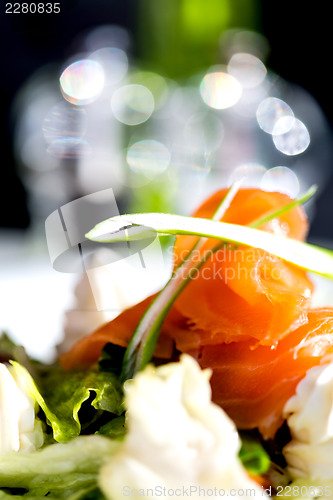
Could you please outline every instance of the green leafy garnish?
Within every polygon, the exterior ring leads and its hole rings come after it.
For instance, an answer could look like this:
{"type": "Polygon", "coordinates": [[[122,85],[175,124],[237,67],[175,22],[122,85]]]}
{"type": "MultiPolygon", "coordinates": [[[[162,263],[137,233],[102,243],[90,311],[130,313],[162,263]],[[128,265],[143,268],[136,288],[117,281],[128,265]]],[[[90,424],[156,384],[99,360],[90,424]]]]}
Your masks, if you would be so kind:
{"type": "Polygon", "coordinates": [[[97,499],[104,499],[103,495],[98,491],[98,476],[101,466],[106,463],[118,448],[119,442],[100,436],[81,436],[68,443],[58,443],[50,445],[41,450],[29,453],[8,452],[0,454],[0,500],[10,498],[22,498],[41,499],[45,497],[75,500],[92,498],[97,499]]]}
{"type": "Polygon", "coordinates": [[[115,418],[109,421],[109,422],[102,426],[100,428],[96,433],[96,434],[100,434],[108,437],[112,439],[121,440],[125,437],[126,431],[125,419],[125,415],[121,415],[121,416],[115,418]]]}
{"type": "MultiPolygon", "coordinates": [[[[52,427],[54,439],[59,442],[69,441],[80,434],[82,425],[79,413],[84,403],[89,401],[89,408],[94,412],[105,411],[110,413],[110,417],[123,414],[121,385],[117,376],[112,373],[93,370],[86,372],[64,372],[60,370],[53,370],[45,379],[39,388],[29,373],[25,368],[16,362],[11,362],[15,369],[23,378],[28,391],[34,398],[44,412],[47,422],[52,427]]],[[[91,420],[92,414],[88,411],[91,420]]]]}
{"type": "Polygon", "coordinates": [[[271,463],[270,458],[260,443],[252,437],[240,434],[242,444],[241,449],[239,453],[239,457],[243,465],[251,474],[260,475],[264,474],[269,468],[271,463]]]}

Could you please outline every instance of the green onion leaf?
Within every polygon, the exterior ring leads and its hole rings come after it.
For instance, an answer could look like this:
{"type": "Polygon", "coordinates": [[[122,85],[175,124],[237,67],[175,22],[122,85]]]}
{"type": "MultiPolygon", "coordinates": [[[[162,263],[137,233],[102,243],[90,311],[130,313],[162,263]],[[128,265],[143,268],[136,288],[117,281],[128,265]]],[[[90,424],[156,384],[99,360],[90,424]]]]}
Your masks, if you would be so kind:
{"type": "Polygon", "coordinates": [[[271,463],[270,459],[268,455],[259,442],[252,438],[241,433],[240,435],[242,444],[239,454],[239,457],[243,465],[251,474],[260,475],[265,473],[269,468],[271,463]]]}
{"type": "MultiPolygon", "coordinates": [[[[200,268],[210,255],[207,252],[200,262],[193,261],[193,251],[201,248],[208,239],[200,237],[189,251],[186,257],[173,272],[171,277],[165,286],[158,294],[149,306],[142,317],[133,334],[127,347],[123,361],[121,376],[121,380],[132,378],[134,374],[144,368],[153,356],[161,327],[165,319],[175,300],[187,284],[192,277],[193,271],[200,268]]],[[[230,188],[213,215],[213,219],[219,220],[224,215],[240,186],[241,181],[236,181],[230,188]]]]}
{"type": "Polygon", "coordinates": [[[249,225],[249,227],[258,228],[262,226],[271,220],[277,218],[287,212],[299,205],[304,204],[311,198],[316,194],[318,187],[315,185],[313,185],[304,193],[299,197],[295,199],[284,205],[276,210],[273,210],[265,214],[261,217],[253,221],[249,225]]]}
{"type": "Polygon", "coordinates": [[[159,234],[182,235],[191,235],[215,239],[229,243],[259,248],[270,253],[308,271],[313,272],[333,280],[333,251],[314,245],[249,227],[194,217],[157,213],[148,213],[116,216],[99,224],[86,235],[91,240],[106,242],[130,240],[144,237],[147,232],[147,228],[151,228],[159,234]],[[126,239],[124,233],[123,228],[126,228],[126,239]]]}

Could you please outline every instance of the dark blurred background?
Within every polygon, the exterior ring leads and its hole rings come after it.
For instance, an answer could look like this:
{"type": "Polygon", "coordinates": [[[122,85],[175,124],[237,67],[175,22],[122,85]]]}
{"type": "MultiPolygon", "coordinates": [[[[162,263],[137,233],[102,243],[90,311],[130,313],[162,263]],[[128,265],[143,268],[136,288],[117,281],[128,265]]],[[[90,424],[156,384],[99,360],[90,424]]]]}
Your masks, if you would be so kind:
{"type": "MultiPolygon", "coordinates": [[[[205,5],[207,16],[204,23],[212,25],[210,40],[204,33],[196,33],[197,39],[193,41],[190,33],[185,33],[184,26],[174,26],[171,30],[168,20],[178,5],[187,3],[171,0],[121,0],[61,0],[61,13],[52,15],[23,14],[15,15],[5,14],[5,0],[0,3],[1,71],[1,127],[2,177],[0,199],[0,228],[29,228],[30,220],[26,193],[18,171],[13,150],[13,119],[11,113],[13,100],[23,84],[39,67],[51,62],[62,63],[73,51],[80,35],[93,27],[103,24],[116,24],[128,29],[132,38],[131,55],[141,60],[144,66],[158,70],[173,78],[183,77],[184,73],[197,70],[209,64],[209,44],[214,42],[214,19],[209,19],[208,3],[198,0],[191,0],[191,14],[198,15],[195,5],[205,5]]],[[[326,4],[309,5],[304,2],[282,0],[278,2],[237,0],[215,0],[217,17],[221,14],[221,25],[224,29],[239,28],[251,29],[263,34],[269,42],[270,50],[266,64],[269,68],[282,78],[301,86],[312,95],[321,108],[330,126],[333,122],[333,115],[331,75],[331,20],[326,4]],[[223,27],[223,12],[228,9],[228,23],[223,27]]],[[[311,233],[314,238],[333,238],[333,229],[328,217],[333,208],[333,181],[331,177],[317,202],[311,233]]]]}

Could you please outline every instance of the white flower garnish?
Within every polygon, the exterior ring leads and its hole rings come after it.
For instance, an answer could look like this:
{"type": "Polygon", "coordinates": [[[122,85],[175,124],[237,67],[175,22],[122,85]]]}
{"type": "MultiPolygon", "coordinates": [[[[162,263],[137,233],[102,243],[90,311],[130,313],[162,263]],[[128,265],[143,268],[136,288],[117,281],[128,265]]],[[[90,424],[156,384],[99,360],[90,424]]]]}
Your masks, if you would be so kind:
{"type": "Polygon", "coordinates": [[[15,451],[32,451],[37,449],[43,445],[43,434],[41,422],[35,418],[35,401],[25,389],[24,383],[19,375],[13,367],[0,363],[0,452],[15,451]]]}
{"type": "Polygon", "coordinates": [[[297,386],[296,394],[287,402],[284,408],[284,414],[291,432],[292,440],[284,447],[283,452],[288,464],[288,470],[293,477],[305,477],[317,480],[333,479],[333,363],[310,368],[305,377],[297,386]]]}
{"type": "Polygon", "coordinates": [[[211,402],[211,391],[209,381],[211,370],[202,370],[194,359],[187,355],[183,355],[179,363],[172,363],[156,368],[149,366],[125,384],[128,433],[120,450],[102,470],[100,477],[100,485],[107,498],[114,499],[135,491],[151,489],[152,498],[159,496],[162,488],[181,490],[192,487],[192,497],[197,498],[200,488],[222,489],[226,492],[231,489],[242,490],[240,497],[263,495],[262,489],[249,478],[238,457],[240,442],[236,427],[221,409],[211,402]],[[197,487],[197,497],[193,489],[197,487]]]}

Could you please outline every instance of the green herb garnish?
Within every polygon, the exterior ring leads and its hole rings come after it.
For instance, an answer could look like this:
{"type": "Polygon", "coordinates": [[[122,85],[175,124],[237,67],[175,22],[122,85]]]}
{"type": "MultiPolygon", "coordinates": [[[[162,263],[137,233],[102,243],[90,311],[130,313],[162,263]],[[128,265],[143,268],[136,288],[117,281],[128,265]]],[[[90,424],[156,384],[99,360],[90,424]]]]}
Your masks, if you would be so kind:
{"type": "Polygon", "coordinates": [[[59,369],[51,371],[38,387],[26,368],[13,360],[11,363],[24,382],[27,390],[39,405],[45,415],[47,423],[52,427],[53,437],[57,442],[66,442],[78,436],[81,432],[82,427],[85,422],[81,412],[83,405],[87,405],[86,410],[90,420],[104,412],[108,412],[111,418],[123,414],[123,397],[121,385],[117,376],[113,373],[94,370],[86,372],[65,372],[59,369]]]}
{"type": "Polygon", "coordinates": [[[244,434],[245,433],[240,433],[241,443],[241,448],[239,453],[239,457],[243,465],[251,474],[260,475],[266,473],[270,466],[271,462],[270,458],[262,446],[258,441],[251,437],[244,434]]]}
{"type": "MultiPolygon", "coordinates": [[[[333,280],[333,251],[314,245],[249,227],[194,217],[152,213],[150,214],[137,214],[116,216],[99,224],[86,235],[89,239],[102,242],[129,241],[144,238],[147,232],[156,231],[157,234],[188,235],[217,239],[227,243],[232,243],[261,249],[308,271],[313,272],[333,280]],[[125,227],[127,236],[122,232],[125,227]]],[[[276,218],[276,212],[270,213],[270,219],[276,218]]],[[[290,210],[290,203],[284,207],[284,211],[290,210]]],[[[267,223],[267,218],[260,219],[261,226],[263,220],[267,223]]],[[[303,197],[297,202],[302,204],[303,197]]],[[[282,214],[279,208],[278,214],[282,214]]]]}

